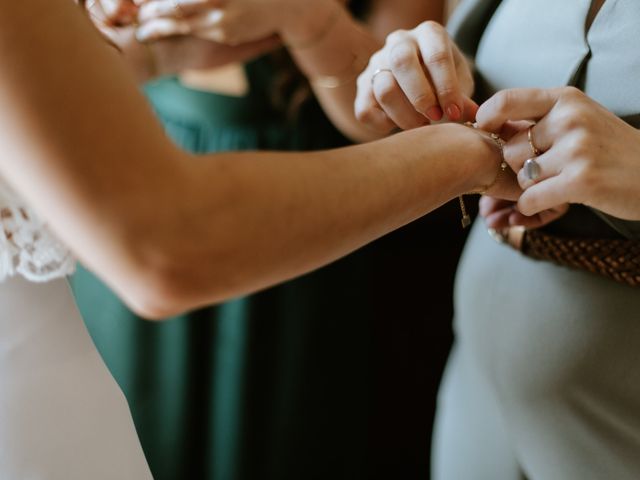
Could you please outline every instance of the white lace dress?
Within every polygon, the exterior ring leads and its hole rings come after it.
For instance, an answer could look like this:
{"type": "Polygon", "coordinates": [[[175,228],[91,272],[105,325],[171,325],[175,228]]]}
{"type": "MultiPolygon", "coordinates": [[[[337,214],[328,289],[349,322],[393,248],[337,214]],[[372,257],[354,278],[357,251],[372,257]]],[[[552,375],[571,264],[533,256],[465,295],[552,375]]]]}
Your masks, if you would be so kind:
{"type": "Polygon", "coordinates": [[[0,480],[134,480],[152,479],[138,440],[125,398],[101,359],[79,315],[65,276],[73,271],[75,260],[27,207],[0,179],[0,480]]]}

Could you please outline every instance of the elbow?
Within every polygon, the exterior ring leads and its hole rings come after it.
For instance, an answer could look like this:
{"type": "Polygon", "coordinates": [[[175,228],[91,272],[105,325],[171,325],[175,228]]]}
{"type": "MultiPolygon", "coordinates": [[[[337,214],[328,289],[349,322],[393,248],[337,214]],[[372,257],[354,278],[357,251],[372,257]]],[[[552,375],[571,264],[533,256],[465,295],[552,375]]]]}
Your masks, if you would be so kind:
{"type": "Polygon", "coordinates": [[[194,307],[188,301],[187,297],[182,293],[173,280],[158,272],[151,272],[147,270],[131,277],[119,294],[127,306],[137,315],[147,320],[154,321],[164,321],[189,310],[194,307]]]}
{"type": "Polygon", "coordinates": [[[150,261],[138,263],[127,277],[128,281],[123,283],[124,287],[118,292],[123,300],[132,311],[142,318],[153,321],[164,321],[193,309],[215,304],[229,298],[227,285],[208,267],[208,263],[200,261],[197,265],[186,261],[178,255],[165,255],[162,261],[150,261]]]}
{"type": "Polygon", "coordinates": [[[120,270],[117,275],[112,277],[112,287],[125,304],[137,315],[145,319],[156,321],[163,321],[202,305],[202,292],[201,286],[195,284],[193,276],[189,277],[185,269],[179,262],[179,256],[163,255],[157,255],[157,249],[153,256],[145,255],[137,256],[136,261],[129,261],[124,269],[120,270]]]}

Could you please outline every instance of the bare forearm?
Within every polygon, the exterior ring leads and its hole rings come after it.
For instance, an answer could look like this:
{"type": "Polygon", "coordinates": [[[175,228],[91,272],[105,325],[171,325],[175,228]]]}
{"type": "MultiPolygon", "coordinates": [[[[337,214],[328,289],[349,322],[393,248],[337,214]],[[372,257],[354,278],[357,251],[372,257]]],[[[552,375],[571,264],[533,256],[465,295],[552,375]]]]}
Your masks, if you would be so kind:
{"type": "Polygon", "coordinates": [[[160,316],[259,289],[318,267],[425,213],[457,194],[488,183],[497,162],[495,149],[469,129],[451,124],[401,134],[379,142],[337,151],[308,154],[228,154],[194,158],[177,150],[167,139],[116,52],[106,46],[68,0],[32,0],[33,6],[3,0],[0,12],[0,127],[0,143],[5,148],[0,160],[0,172],[26,198],[70,248],[136,309],[149,315],[160,316]],[[44,12],[41,23],[33,20],[32,7],[44,12]]]}
{"type": "MultiPolygon", "coordinates": [[[[471,162],[455,153],[463,127],[443,126],[404,134],[375,143],[346,149],[309,154],[289,153],[253,153],[221,155],[195,159],[188,163],[190,172],[180,188],[174,188],[175,192],[185,192],[176,201],[177,217],[158,224],[156,216],[148,215],[148,221],[139,223],[141,237],[173,239],[157,246],[162,250],[154,256],[178,271],[172,272],[179,280],[172,288],[188,306],[210,303],[259,289],[307,272],[336,259],[385,234],[427,213],[455,196],[476,186],[481,164],[471,162]],[[413,150],[405,148],[407,144],[415,145],[413,150]],[[165,250],[170,244],[176,249],[165,250]]],[[[486,145],[487,158],[494,156],[491,145],[486,145]]],[[[488,173],[496,167],[488,160],[488,173]]]]}

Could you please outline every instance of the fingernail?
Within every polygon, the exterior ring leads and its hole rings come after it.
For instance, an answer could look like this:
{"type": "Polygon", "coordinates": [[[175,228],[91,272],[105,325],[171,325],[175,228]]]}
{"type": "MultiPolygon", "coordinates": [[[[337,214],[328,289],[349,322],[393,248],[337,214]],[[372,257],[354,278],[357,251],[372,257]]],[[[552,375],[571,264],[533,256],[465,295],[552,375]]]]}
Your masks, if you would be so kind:
{"type": "Polygon", "coordinates": [[[430,120],[434,121],[438,121],[442,119],[443,115],[443,112],[441,108],[437,106],[434,106],[427,110],[427,116],[430,120]]]}
{"type": "Polygon", "coordinates": [[[453,104],[451,104],[446,108],[447,116],[449,120],[456,121],[460,120],[462,116],[461,110],[460,109],[457,105],[453,104]]]}

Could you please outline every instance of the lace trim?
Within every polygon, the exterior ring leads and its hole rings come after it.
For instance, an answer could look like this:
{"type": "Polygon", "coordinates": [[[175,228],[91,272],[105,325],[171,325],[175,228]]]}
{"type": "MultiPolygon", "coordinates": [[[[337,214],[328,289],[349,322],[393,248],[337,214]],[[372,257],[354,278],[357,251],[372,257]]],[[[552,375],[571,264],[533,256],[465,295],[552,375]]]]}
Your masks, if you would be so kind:
{"type": "Polygon", "coordinates": [[[0,209],[0,282],[12,276],[20,275],[30,281],[37,282],[45,282],[67,276],[75,271],[75,260],[68,249],[61,244],[50,231],[43,222],[39,221],[36,215],[18,201],[7,189],[6,185],[0,185],[0,196],[4,197],[0,209]]]}

